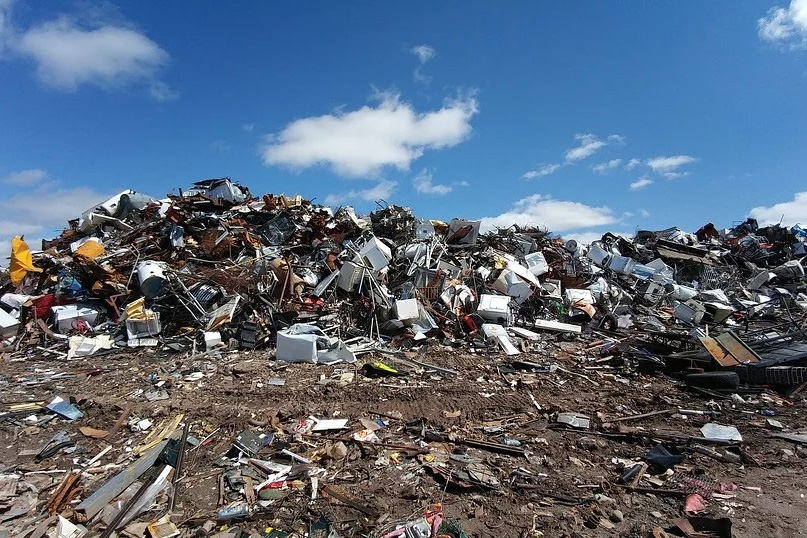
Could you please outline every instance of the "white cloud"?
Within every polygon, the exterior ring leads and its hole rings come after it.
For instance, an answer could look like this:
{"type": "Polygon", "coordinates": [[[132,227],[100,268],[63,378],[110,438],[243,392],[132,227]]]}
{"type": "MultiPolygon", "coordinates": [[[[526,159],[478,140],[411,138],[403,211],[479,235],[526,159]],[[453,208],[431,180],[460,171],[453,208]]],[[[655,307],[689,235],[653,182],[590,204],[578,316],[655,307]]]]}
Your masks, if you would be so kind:
{"type": "Polygon", "coordinates": [[[644,209],[639,209],[638,211],[641,217],[646,218],[650,216],[651,214],[648,210],[644,209]]]}
{"type": "Polygon", "coordinates": [[[606,142],[599,139],[594,134],[580,134],[575,136],[576,140],[580,141],[580,145],[574,148],[567,150],[566,155],[566,161],[575,161],[584,159],[592,155],[607,144],[606,142]]]}
{"type": "Polygon", "coordinates": [[[400,170],[408,170],[411,162],[422,156],[427,149],[440,149],[457,145],[469,137],[472,130],[470,121],[478,111],[477,100],[472,97],[448,101],[438,110],[422,113],[416,112],[410,103],[401,102],[399,95],[385,94],[378,106],[365,106],[355,111],[341,112],[296,120],[288,124],[277,135],[270,135],[262,149],[262,158],[266,165],[284,165],[299,169],[317,165],[328,165],[338,174],[356,177],[375,177],[385,166],[392,166],[400,170]]]}
{"type": "Polygon", "coordinates": [[[60,229],[66,225],[68,220],[78,218],[82,212],[96,203],[103,201],[112,194],[105,194],[88,187],[65,188],[60,186],[56,181],[39,186],[35,189],[19,193],[0,199],[0,207],[4,219],[41,226],[53,225],[60,229]]]}
{"type": "Polygon", "coordinates": [[[114,193],[103,193],[87,187],[72,188],[60,186],[58,182],[49,182],[30,190],[0,199],[0,264],[5,266],[10,246],[10,239],[15,235],[25,235],[30,247],[39,250],[41,238],[52,238],[58,236],[61,230],[67,226],[67,221],[79,217],[82,212],[92,206],[109,198],[114,193]]]}
{"type": "Polygon", "coordinates": [[[158,73],[168,64],[169,54],[152,40],[137,30],[117,24],[100,24],[93,26],[85,26],[65,16],[55,20],[37,25],[20,32],[13,40],[11,48],[35,62],[38,78],[45,84],[61,91],[74,91],[84,85],[94,85],[105,89],[122,88],[134,84],[143,85],[154,99],[163,101],[176,98],[177,94],[158,78],[158,73]]]}
{"type": "Polygon", "coordinates": [[[781,45],[792,50],[807,48],[807,0],[792,0],[787,8],[779,7],[771,8],[765,17],[758,19],[758,34],[761,39],[781,45]]]}
{"type": "Polygon", "coordinates": [[[241,126],[241,127],[244,132],[251,133],[254,131],[256,124],[254,123],[246,123],[241,126]]]}
{"type": "Polygon", "coordinates": [[[539,194],[535,194],[517,201],[509,211],[493,217],[483,217],[482,222],[482,229],[489,230],[499,227],[505,228],[515,224],[522,226],[534,225],[544,227],[552,232],[561,232],[611,224],[617,221],[611,209],[605,206],[597,207],[589,206],[579,202],[555,200],[550,197],[539,194]]]}
{"type": "Polygon", "coordinates": [[[424,44],[424,45],[415,46],[409,51],[418,58],[419,64],[413,74],[415,81],[426,84],[431,83],[431,76],[425,75],[422,73],[422,69],[425,64],[435,57],[436,53],[435,49],[432,47],[424,44]]]}
{"type": "Polygon", "coordinates": [[[596,173],[603,174],[620,166],[622,162],[622,159],[613,159],[596,165],[591,169],[596,173]]]}
{"type": "Polygon", "coordinates": [[[29,169],[11,173],[0,180],[3,184],[18,186],[30,186],[42,182],[47,178],[47,174],[45,171],[38,169],[29,169]]]}
{"type": "Polygon", "coordinates": [[[470,183],[469,182],[465,180],[460,180],[462,181],[457,181],[452,183],[453,186],[465,187],[469,187],[470,185],[470,183]]]}
{"type": "Polygon", "coordinates": [[[754,207],[749,213],[751,217],[757,219],[761,225],[768,225],[782,222],[786,225],[790,225],[800,223],[807,223],[807,191],[794,194],[793,200],[775,204],[769,207],[763,206],[754,207]]]}
{"type": "Polygon", "coordinates": [[[637,181],[630,183],[630,190],[639,190],[647,187],[653,183],[653,181],[646,177],[640,177],[637,181]]]}
{"type": "Polygon", "coordinates": [[[676,172],[679,167],[696,162],[696,158],[686,155],[677,155],[675,156],[661,156],[653,158],[647,160],[646,163],[654,172],[660,173],[665,175],[676,172]]]}
{"type": "Polygon", "coordinates": [[[444,184],[435,184],[431,173],[424,169],[413,180],[413,185],[417,193],[422,194],[428,194],[440,196],[448,194],[453,190],[452,186],[444,184]]]}
{"type": "Polygon", "coordinates": [[[685,177],[689,175],[689,172],[666,172],[662,175],[669,180],[678,179],[678,178],[685,177]]]}
{"type": "Polygon", "coordinates": [[[574,240],[580,245],[588,246],[593,242],[602,239],[603,233],[594,231],[582,231],[578,232],[564,233],[562,237],[565,241],[574,240]]]}
{"type": "Polygon", "coordinates": [[[575,139],[579,142],[578,146],[567,150],[565,157],[567,162],[572,162],[582,160],[592,156],[602,148],[610,144],[623,144],[626,138],[617,134],[609,135],[605,140],[599,139],[595,134],[581,134],[575,135],[575,139]]]}
{"type": "Polygon", "coordinates": [[[330,194],[325,197],[325,205],[340,205],[352,200],[373,201],[389,198],[393,193],[397,185],[396,181],[381,180],[372,188],[360,190],[352,190],[347,192],[341,193],[330,194]]]}
{"type": "Polygon", "coordinates": [[[523,174],[522,178],[527,179],[533,179],[542,177],[547,176],[552,174],[560,168],[561,168],[561,164],[548,164],[550,165],[545,165],[537,169],[529,171],[523,174]]]}
{"type": "Polygon", "coordinates": [[[409,51],[416,56],[421,64],[425,63],[429,61],[434,58],[436,54],[436,50],[432,47],[428,45],[422,44],[414,47],[409,51]]]}
{"type": "Polygon", "coordinates": [[[629,171],[633,169],[637,166],[641,164],[641,160],[637,158],[631,158],[626,164],[624,169],[629,171]]]}

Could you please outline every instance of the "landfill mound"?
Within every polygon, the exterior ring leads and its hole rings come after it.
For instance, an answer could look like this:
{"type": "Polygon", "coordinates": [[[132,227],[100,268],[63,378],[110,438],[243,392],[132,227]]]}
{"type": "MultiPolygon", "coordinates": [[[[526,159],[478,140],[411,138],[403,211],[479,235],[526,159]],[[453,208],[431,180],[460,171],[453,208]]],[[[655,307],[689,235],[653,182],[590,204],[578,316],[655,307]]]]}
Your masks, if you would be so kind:
{"type": "Polygon", "coordinates": [[[298,196],[254,195],[244,186],[223,177],[197,182],[189,189],[159,200],[128,189],[78,215],[59,236],[33,251],[22,237],[12,239],[10,263],[0,280],[0,456],[0,534],[24,537],[311,537],[632,536],[800,536],[807,532],[801,517],[806,432],[800,429],[807,375],[805,244],[807,233],[799,227],[760,226],[752,218],[730,229],[639,231],[632,239],[608,233],[586,246],[535,226],[483,231],[480,220],[421,220],[407,207],[383,204],[364,217],[350,207],[328,208],[298,196]]]}

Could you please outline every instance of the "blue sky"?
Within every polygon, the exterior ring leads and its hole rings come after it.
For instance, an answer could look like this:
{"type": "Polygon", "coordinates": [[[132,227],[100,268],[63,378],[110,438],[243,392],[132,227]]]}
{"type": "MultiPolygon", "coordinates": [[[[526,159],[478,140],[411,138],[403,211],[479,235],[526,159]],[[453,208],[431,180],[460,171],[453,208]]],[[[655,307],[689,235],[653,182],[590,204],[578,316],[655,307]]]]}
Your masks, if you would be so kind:
{"type": "Polygon", "coordinates": [[[568,236],[591,240],[608,229],[620,233],[679,226],[690,231],[709,221],[726,228],[752,214],[763,221],[807,222],[807,0],[743,2],[379,2],[238,2],[139,2],[93,2],[0,0],[0,240],[22,232],[29,238],[50,237],[70,218],[106,196],[128,187],[158,197],[203,178],[229,176],[258,192],[299,193],[321,203],[354,205],[360,213],[373,209],[376,198],[412,207],[419,216],[485,218],[486,226],[533,223],[568,236]]]}

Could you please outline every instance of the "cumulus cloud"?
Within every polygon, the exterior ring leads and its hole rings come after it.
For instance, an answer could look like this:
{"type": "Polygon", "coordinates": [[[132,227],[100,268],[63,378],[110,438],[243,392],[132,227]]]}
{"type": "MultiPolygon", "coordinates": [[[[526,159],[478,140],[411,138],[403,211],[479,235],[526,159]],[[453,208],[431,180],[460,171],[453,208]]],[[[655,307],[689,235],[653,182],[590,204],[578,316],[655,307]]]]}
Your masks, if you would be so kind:
{"type": "Polygon", "coordinates": [[[696,162],[697,159],[688,155],[677,155],[675,156],[661,156],[653,158],[647,160],[646,163],[654,172],[662,174],[669,179],[673,179],[682,175],[676,170],[682,166],[696,162]]]}
{"type": "Polygon", "coordinates": [[[426,194],[440,196],[448,194],[453,190],[452,186],[444,184],[435,184],[433,181],[433,176],[431,173],[424,169],[412,181],[414,187],[417,193],[422,194],[426,194]]]}
{"type": "Polygon", "coordinates": [[[758,34],[761,39],[794,50],[807,48],[807,0],[791,0],[789,7],[775,7],[770,9],[765,17],[758,19],[758,34]]]}
{"type": "Polygon", "coordinates": [[[653,181],[646,177],[640,177],[637,181],[630,183],[630,190],[634,191],[636,190],[640,190],[647,187],[653,183],[653,181]]]}
{"type": "Polygon", "coordinates": [[[469,97],[448,101],[438,110],[418,113],[411,104],[402,101],[398,95],[384,94],[378,106],[365,106],[357,110],[299,119],[288,124],[278,133],[268,136],[262,149],[262,161],[268,165],[284,165],[297,169],[320,165],[330,166],[333,171],[341,175],[355,177],[374,177],[385,167],[390,166],[407,171],[411,163],[423,155],[425,151],[452,147],[466,140],[472,134],[471,120],[478,111],[477,99],[469,97]]]}
{"type": "Polygon", "coordinates": [[[621,144],[625,142],[625,137],[616,134],[610,135],[605,139],[600,139],[595,134],[579,134],[574,137],[580,143],[576,147],[568,149],[565,156],[567,162],[573,162],[585,159],[592,156],[602,148],[610,144],[621,144]]]}
{"type": "Polygon", "coordinates": [[[542,166],[537,169],[529,171],[523,174],[522,178],[527,179],[534,179],[550,175],[557,171],[562,166],[559,164],[550,164],[542,166]]]}
{"type": "Polygon", "coordinates": [[[761,225],[767,225],[779,223],[780,221],[787,225],[802,223],[807,223],[807,191],[795,193],[793,199],[789,201],[778,203],[768,207],[764,206],[753,207],[748,214],[753,218],[757,219],[761,225]]]}
{"type": "Polygon", "coordinates": [[[498,227],[505,228],[515,224],[522,226],[541,226],[553,232],[562,232],[611,224],[617,220],[611,209],[605,206],[597,207],[587,205],[579,202],[556,200],[538,193],[516,201],[510,210],[499,215],[482,219],[482,228],[487,231],[498,227]]]}
{"type": "Polygon", "coordinates": [[[600,163],[592,167],[592,170],[596,173],[600,174],[604,174],[611,170],[619,167],[623,161],[620,159],[613,159],[606,162],[600,163]]]}
{"type": "Polygon", "coordinates": [[[47,178],[47,174],[45,171],[38,169],[28,169],[10,173],[1,179],[0,181],[4,184],[16,186],[31,186],[41,182],[47,178]]]}
{"type": "Polygon", "coordinates": [[[381,180],[373,187],[366,189],[359,189],[341,193],[329,194],[325,199],[325,205],[340,205],[352,201],[373,201],[387,199],[393,194],[397,186],[397,181],[381,180]]]}
{"type": "Polygon", "coordinates": [[[169,61],[169,54],[156,43],[141,32],[123,23],[105,23],[95,15],[87,25],[71,17],[64,16],[23,29],[12,28],[9,22],[11,1],[0,0],[0,54],[4,47],[34,62],[37,75],[41,82],[54,89],[71,92],[85,85],[92,85],[107,89],[117,89],[138,85],[145,89],[153,98],[162,101],[174,99],[179,95],[158,78],[169,61]]]}
{"type": "Polygon", "coordinates": [[[83,29],[65,20],[59,20],[30,29],[22,35],[18,49],[36,61],[38,74],[43,82],[59,89],[72,90],[83,84],[91,83],[103,86],[115,86],[137,79],[151,79],[159,68],[167,62],[168,54],[155,43],[144,35],[131,29],[110,26],[93,29],[83,29]]]}

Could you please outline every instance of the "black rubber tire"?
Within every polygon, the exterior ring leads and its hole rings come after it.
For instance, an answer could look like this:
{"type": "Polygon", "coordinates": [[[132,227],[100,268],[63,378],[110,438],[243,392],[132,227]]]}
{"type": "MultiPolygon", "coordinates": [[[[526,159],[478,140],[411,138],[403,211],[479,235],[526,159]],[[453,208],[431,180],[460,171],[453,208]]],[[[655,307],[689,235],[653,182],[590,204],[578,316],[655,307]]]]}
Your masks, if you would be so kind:
{"type": "Polygon", "coordinates": [[[616,316],[612,314],[606,314],[602,319],[599,324],[599,328],[604,330],[612,332],[618,330],[618,320],[616,316]]]}
{"type": "Polygon", "coordinates": [[[709,389],[737,389],[740,383],[739,376],[736,372],[710,372],[691,374],[685,376],[685,381],[688,386],[709,389]]]}

